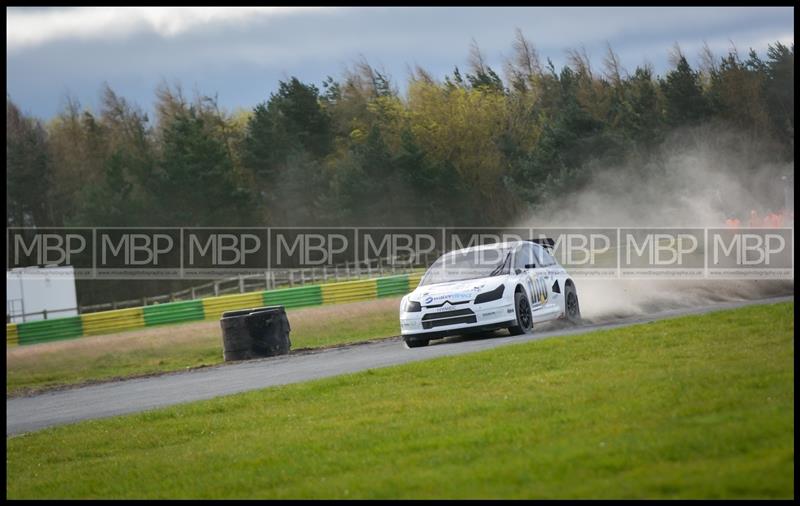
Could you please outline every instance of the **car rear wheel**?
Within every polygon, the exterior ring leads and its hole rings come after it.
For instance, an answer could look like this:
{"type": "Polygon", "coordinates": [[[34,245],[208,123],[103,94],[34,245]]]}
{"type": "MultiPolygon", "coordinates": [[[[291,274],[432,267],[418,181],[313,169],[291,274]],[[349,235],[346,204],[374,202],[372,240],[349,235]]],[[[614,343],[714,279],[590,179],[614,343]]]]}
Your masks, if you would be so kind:
{"type": "Polygon", "coordinates": [[[529,333],[532,331],[533,327],[531,307],[527,297],[523,292],[515,292],[515,299],[516,317],[517,325],[508,327],[509,333],[512,335],[519,335],[529,333]]]}
{"type": "Polygon", "coordinates": [[[573,284],[566,285],[565,294],[565,316],[569,322],[576,325],[581,323],[581,319],[579,303],[576,289],[573,284]]]}

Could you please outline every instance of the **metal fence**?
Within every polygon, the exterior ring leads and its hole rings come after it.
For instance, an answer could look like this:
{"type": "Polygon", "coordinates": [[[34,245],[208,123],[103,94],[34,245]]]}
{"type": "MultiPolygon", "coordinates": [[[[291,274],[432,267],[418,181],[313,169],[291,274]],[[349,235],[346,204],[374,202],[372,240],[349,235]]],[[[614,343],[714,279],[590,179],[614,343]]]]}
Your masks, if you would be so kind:
{"type": "Polygon", "coordinates": [[[392,257],[371,259],[358,262],[348,262],[339,265],[314,268],[284,269],[265,271],[261,274],[232,276],[216,280],[185,289],[166,294],[91,305],[85,305],[81,307],[31,313],[10,313],[7,306],[7,323],[11,321],[10,316],[23,318],[23,322],[28,320],[31,316],[43,315],[43,319],[53,316],[58,317],[55,313],[78,310],[78,314],[145,306],[170,302],[185,301],[208,297],[239,293],[245,293],[336,281],[345,281],[397,274],[408,273],[415,269],[429,265],[436,257],[434,253],[424,255],[412,265],[407,262],[407,258],[392,257]]]}

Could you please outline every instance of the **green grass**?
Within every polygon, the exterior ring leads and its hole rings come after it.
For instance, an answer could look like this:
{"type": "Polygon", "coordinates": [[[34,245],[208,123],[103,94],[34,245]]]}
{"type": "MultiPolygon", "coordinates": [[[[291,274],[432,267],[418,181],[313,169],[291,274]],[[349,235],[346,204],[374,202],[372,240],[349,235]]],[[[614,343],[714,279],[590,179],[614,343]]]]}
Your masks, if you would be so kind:
{"type": "Polygon", "coordinates": [[[112,419],[91,421],[7,439],[7,497],[12,498],[687,498],[793,498],[794,491],[793,302],[745,308],[511,346],[236,395],[112,419]]]}
{"type": "MultiPolygon", "coordinates": [[[[7,396],[25,394],[56,386],[70,385],[113,378],[145,375],[186,369],[192,367],[215,365],[223,362],[221,335],[218,321],[190,323],[129,330],[108,336],[82,338],[43,345],[23,346],[7,351],[7,396]]],[[[290,310],[286,310],[292,327],[290,335],[293,350],[343,344],[399,335],[398,307],[400,299],[394,297],[375,301],[290,310]]]]}
{"type": "Polygon", "coordinates": [[[199,336],[196,343],[185,343],[169,346],[150,346],[121,351],[109,349],[99,353],[74,353],[68,352],[43,354],[23,361],[8,361],[7,372],[7,395],[31,394],[43,389],[54,387],[122,377],[146,375],[220,363],[222,359],[219,345],[212,336],[199,336]]]}

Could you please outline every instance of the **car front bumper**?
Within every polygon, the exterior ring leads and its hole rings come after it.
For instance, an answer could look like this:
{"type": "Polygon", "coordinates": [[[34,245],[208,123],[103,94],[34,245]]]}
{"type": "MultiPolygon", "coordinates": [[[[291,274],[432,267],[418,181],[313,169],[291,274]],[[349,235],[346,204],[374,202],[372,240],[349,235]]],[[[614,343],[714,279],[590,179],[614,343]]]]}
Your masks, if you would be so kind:
{"type": "Polygon", "coordinates": [[[400,318],[401,336],[423,336],[432,338],[477,331],[491,330],[516,325],[516,319],[515,310],[513,302],[504,298],[499,300],[480,304],[468,303],[429,309],[425,308],[418,312],[400,312],[400,318]]]}

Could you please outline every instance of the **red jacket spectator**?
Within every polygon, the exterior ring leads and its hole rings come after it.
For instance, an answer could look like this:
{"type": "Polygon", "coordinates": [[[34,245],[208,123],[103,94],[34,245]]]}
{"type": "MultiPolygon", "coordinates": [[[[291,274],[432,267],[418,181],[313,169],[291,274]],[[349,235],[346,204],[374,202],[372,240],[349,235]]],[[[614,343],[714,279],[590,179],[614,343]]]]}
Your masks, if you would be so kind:
{"type": "Polygon", "coordinates": [[[762,220],[758,215],[757,211],[755,210],[751,210],[749,223],[749,227],[759,227],[763,226],[763,222],[762,220]]]}

